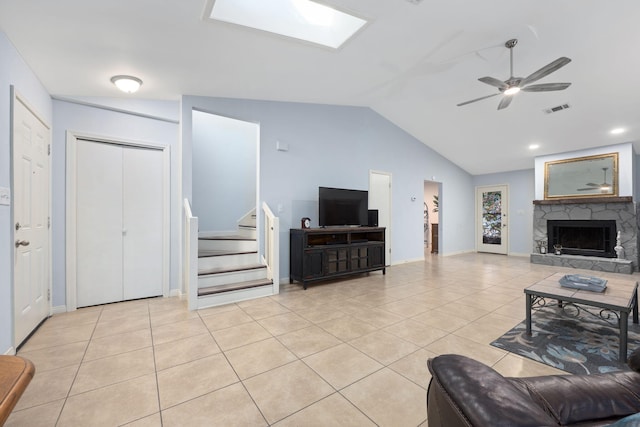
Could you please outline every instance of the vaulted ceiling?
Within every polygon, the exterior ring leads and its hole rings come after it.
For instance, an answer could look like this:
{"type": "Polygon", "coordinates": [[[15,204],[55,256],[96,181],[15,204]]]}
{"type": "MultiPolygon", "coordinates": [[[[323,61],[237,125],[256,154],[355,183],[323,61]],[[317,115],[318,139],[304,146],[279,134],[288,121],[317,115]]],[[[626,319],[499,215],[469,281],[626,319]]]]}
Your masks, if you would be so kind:
{"type": "Polygon", "coordinates": [[[182,94],[360,106],[371,108],[473,175],[532,168],[534,156],[628,142],[640,153],[640,3],[636,0],[484,0],[320,0],[324,3],[368,19],[368,25],[337,51],[239,26],[204,19],[207,0],[113,0],[107,1],[67,0],[0,0],[0,27],[53,96],[121,97],[109,80],[115,74],[133,74],[145,82],[134,98],[178,100],[182,94]],[[496,93],[498,89],[478,81],[481,76],[509,79],[509,54],[503,43],[514,37],[520,41],[514,50],[514,75],[524,77],[561,56],[571,57],[572,62],[536,83],[572,82],[563,92],[518,93],[508,108],[497,111],[500,95],[461,107],[457,103],[496,93]],[[549,115],[544,110],[567,103],[569,108],[549,115]],[[610,129],[623,126],[627,132],[612,136],[610,129]],[[527,148],[532,143],[540,144],[537,150],[527,148]]]}

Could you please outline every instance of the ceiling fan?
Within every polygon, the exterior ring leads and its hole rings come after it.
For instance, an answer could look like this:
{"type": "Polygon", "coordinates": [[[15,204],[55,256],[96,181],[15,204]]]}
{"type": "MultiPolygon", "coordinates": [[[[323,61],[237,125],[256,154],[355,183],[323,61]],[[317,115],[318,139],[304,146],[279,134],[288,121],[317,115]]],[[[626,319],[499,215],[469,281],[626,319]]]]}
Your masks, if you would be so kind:
{"type": "Polygon", "coordinates": [[[526,77],[514,77],[513,68],[513,48],[517,45],[518,39],[510,39],[504,45],[510,50],[510,78],[504,81],[491,77],[482,77],[477,80],[498,88],[500,92],[494,94],[478,98],[458,104],[456,106],[461,106],[502,94],[503,96],[498,106],[498,110],[508,107],[512,100],[514,95],[520,91],[531,92],[557,91],[566,89],[572,83],[547,83],[531,85],[534,82],[550,74],[571,62],[571,58],[561,57],[543,67],[526,77]]]}
{"type": "Polygon", "coordinates": [[[577,191],[588,191],[599,190],[602,192],[607,192],[612,189],[611,188],[611,184],[606,182],[606,179],[608,167],[603,167],[602,169],[604,173],[604,182],[600,184],[590,183],[586,183],[585,185],[589,187],[583,188],[578,188],[577,191]]]}

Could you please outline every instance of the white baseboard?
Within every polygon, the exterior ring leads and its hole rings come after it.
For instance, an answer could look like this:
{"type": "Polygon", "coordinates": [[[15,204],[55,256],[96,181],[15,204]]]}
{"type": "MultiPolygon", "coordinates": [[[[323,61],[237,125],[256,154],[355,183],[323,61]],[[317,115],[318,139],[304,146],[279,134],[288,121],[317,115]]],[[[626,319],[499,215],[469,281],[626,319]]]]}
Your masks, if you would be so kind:
{"type": "Polygon", "coordinates": [[[66,313],[67,311],[66,305],[60,305],[62,306],[58,306],[52,307],[51,312],[52,315],[57,314],[66,313]]]}
{"type": "Polygon", "coordinates": [[[11,347],[3,354],[6,355],[15,355],[16,353],[14,348],[12,347],[11,347]]]}
{"type": "Polygon", "coordinates": [[[182,293],[181,289],[172,289],[171,291],[170,289],[169,297],[182,297],[182,293]]]}
{"type": "Polygon", "coordinates": [[[399,260],[394,261],[389,265],[391,266],[398,265],[415,262],[422,262],[426,259],[424,257],[420,257],[420,258],[411,259],[399,260]]]}

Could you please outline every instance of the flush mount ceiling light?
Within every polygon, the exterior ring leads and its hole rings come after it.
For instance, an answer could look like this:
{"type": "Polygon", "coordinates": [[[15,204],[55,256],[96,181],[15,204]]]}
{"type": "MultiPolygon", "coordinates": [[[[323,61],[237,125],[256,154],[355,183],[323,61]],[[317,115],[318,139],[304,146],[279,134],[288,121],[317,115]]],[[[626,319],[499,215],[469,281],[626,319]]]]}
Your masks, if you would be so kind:
{"type": "Polygon", "coordinates": [[[142,84],[142,80],[138,78],[133,76],[123,75],[116,75],[118,76],[113,76],[110,80],[117,88],[126,93],[134,93],[139,89],[142,84]]]}
{"type": "Polygon", "coordinates": [[[615,128],[610,131],[611,134],[615,135],[624,133],[627,130],[624,128],[619,127],[621,128],[615,128]]]}
{"type": "Polygon", "coordinates": [[[535,150],[539,148],[540,146],[540,145],[536,143],[533,143],[528,146],[529,150],[535,150]]]}
{"type": "Polygon", "coordinates": [[[211,11],[207,16],[211,19],[244,26],[306,41],[337,49],[366,24],[365,20],[311,0],[210,0],[209,6],[211,11]]]}

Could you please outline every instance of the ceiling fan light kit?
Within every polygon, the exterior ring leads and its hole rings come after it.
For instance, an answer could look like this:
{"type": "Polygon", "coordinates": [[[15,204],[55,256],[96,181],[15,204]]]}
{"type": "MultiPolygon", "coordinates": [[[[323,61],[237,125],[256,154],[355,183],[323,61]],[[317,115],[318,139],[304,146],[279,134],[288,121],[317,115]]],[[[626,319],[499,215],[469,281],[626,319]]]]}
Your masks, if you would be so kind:
{"type": "Polygon", "coordinates": [[[531,84],[543,78],[571,62],[571,59],[564,57],[560,57],[524,78],[520,77],[515,77],[513,71],[513,48],[517,45],[518,39],[509,39],[504,46],[510,50],[510,77],[504,81],[488,76],[477,79],[484,83],[498,88],[500,92],[457,104],[457,106],[461,106],[499,95],[504,95],[498,106],[498,111],[509,106],[514,96],[520,91],[529,92],[543,92],[564,90],[572,84],[570,83],[555,83],[531,84]]]}

